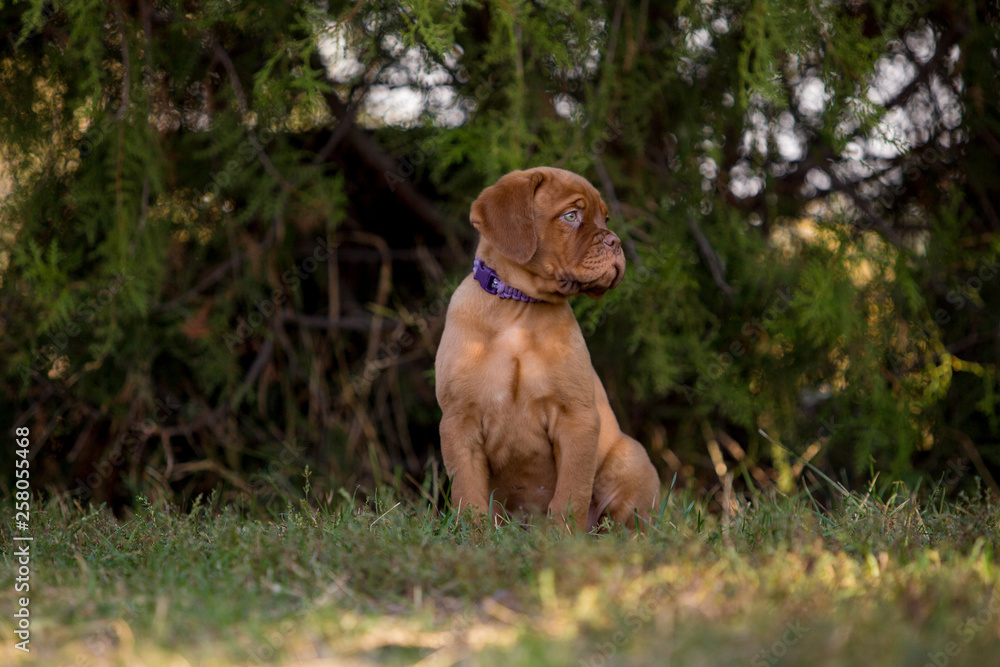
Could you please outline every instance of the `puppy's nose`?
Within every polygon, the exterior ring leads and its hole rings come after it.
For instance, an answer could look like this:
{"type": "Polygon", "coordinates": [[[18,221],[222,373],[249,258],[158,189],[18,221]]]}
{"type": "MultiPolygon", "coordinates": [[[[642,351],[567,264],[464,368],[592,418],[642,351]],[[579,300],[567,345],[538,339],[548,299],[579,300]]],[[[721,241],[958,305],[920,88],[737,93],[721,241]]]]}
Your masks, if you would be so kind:
{"type": "Polygon", "coordinates": [[[608,233],[604,238],[603,242],[615,251],[619,250],[621,246],[621,242],[619,238],[613,233],[608,233]]]}

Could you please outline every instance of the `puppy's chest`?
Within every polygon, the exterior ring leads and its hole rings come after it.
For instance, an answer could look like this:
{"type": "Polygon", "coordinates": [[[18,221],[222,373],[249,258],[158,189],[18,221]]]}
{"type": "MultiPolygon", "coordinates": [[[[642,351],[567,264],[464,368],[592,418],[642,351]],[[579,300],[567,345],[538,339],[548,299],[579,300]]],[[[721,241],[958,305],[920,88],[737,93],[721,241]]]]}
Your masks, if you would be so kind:
{"type": "Polygon", "coordinates": [[[480,399],[484,404],[507,408],[516,405],[529,409],[533,408],[544,409],[545,403],[589,379],[586,374],[589,364],[586,351],[573,341],[562,340],[526,327],[512,326],[497,334],[491,342],[487,362],[483,370],[486,382],[480,385],[483,391],[480,399]]]}

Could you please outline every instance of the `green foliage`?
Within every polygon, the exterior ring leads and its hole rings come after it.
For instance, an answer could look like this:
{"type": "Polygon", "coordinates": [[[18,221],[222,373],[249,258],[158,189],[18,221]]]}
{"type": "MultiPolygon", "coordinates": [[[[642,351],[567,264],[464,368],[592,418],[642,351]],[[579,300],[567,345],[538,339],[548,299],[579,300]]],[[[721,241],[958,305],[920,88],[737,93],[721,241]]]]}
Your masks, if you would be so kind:
{"type": "Polygon", "coordinates": [[[467,207],[481,189],[509,170],[548,163],[580,172],[602,189],[630,264],[622,286],[599,301],[580,299],[574,305],[621,422],[651,449],[657,465],[712,490],[721,480],[710,443],[715,435],[730,443],[724,467],[760,470],[760,486],[793,478],[794,457],[777,453],[773,440],[854,484],[880,473],[908,479],[959,464],[985,477],[1000,464],[997,332],[998,186],[991,177],[997,156],[996,10],[984,5],[807,2],[541,3],[487,2],[165,3],[38,2],[6,4],[0,15],[11,36],[0,53],[0,155],[12,186],[0,215],[0,358],[5,407],[0,426],[28,420],[57,489],[97,475],[82,495],[127,504],[135,493],[186,499],[221,484],[234,499],[290,483],[266,472],[273,459],[291,451],[333,484],[370,489],[373,479],[421,479],[438,446],[430,366],[444,314],[443,287],[467,272],[473,242],[467,207]],[[891,63],[911,67],[916,79],[881,97],[891,110],[873,101],[872,88],[891,63]],[[419,111],[392,121],[374,102],[396,92],[416,101],[419,111]],[[357,63],[330,78],[325,59],[334,37],[357,63]],[[892,113],[911,119],[910,135],[891,130],[892,113]],[[97,473],[121,446],[129,463],[97,473]]]}

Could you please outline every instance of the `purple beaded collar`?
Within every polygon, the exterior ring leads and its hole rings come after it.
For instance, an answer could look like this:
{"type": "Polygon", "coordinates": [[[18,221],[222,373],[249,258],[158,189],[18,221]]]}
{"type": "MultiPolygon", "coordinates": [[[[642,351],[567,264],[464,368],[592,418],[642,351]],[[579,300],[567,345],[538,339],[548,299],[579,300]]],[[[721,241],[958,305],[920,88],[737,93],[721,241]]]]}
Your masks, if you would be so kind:
{"type": "Polygon", "coordinates": [[[542,300],[531,297],[516,289],[504,283],[499,277],[493,269],[487,266],[477,257],[474,261],[474,266],[473,277],[482,287],[488,293],[497,295],[500,299],[512,299],[530,303],[541,302],[542,300]]]}

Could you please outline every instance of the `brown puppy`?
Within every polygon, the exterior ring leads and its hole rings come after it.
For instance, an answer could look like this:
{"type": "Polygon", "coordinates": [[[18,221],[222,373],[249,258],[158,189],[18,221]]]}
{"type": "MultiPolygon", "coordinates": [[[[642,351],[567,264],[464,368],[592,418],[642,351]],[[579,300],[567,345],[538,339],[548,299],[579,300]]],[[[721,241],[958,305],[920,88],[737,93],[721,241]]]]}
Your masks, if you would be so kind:
{"type": "Polygon", "coordinates": [[[436,360],[436,394],[443,413],[440,429],[443,458],[452,481],[452,503],[457,507],[471,506],[485,512],[493,500],[492,515],[546,512],[552,517],[574,518],[578,531],[595,526],[603,515],[633,527],[636,513],[645,518],[657,502],[660,479],[640,443],[622,433],[592,364],[582,333],[567,299],[578,292],[596,298],[620,283],[626,266],[619,238],[607,228],[608,210],[596,189],[582,177],[560,169],[541,167],[510,173],[483,191],[472,206],[470,219],[481,235],[474,272],[459,285],[451,300],[436,360]]]}

